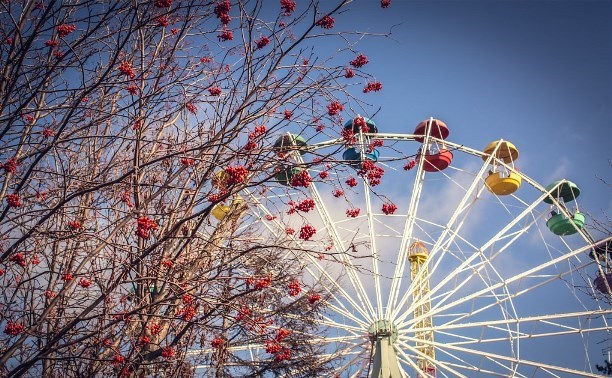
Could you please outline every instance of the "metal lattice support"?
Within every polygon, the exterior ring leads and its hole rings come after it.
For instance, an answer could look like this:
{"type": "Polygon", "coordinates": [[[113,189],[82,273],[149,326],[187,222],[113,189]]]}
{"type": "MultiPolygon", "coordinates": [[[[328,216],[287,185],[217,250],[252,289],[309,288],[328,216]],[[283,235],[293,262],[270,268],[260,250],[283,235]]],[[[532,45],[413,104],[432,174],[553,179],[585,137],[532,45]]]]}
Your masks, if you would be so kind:
{"type": "Polygon", "coordinates": [[[412,293],[413,303],[421,303],[414,307],[414,318],[419,319],[415,325],[416,350],[418,351],[417,363],[419,371],[417,377],[424,373],[428,376],[435,375],[435,368],[431,362],[435,358],[433,326],[432,318],[430,314],[431,308],[429,278],[427,261],[428,251],[424,245],[420,242],[414,242],[408,252],[408,259],[410,263],[411,278],[414,283],[412,293]]]}

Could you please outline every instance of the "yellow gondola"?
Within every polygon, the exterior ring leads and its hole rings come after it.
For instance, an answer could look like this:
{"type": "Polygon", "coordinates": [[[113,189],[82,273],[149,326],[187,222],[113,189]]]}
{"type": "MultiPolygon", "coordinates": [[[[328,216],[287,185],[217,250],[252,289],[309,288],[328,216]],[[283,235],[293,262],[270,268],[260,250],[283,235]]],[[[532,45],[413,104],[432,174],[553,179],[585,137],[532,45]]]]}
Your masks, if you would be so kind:
{"type": "MultiPolygon", "coordinates": [[[[493,160],[493,168],[485,179],[485,183],[488,190],[494,194],[499,195],[508,195],[513,193],[518,190],[522,182],[521,176],[514,171],[502,168],[506,173],[496,170],[496,162],[493,160]]],[[[490,155],[492,155],[506,164],[510,164],[514,169],[514,163],[519,155],[518,149],[511,142],[498,140],[490,143],[484,148],[484,154],[481,158],[486,161],[490,155]]]]}

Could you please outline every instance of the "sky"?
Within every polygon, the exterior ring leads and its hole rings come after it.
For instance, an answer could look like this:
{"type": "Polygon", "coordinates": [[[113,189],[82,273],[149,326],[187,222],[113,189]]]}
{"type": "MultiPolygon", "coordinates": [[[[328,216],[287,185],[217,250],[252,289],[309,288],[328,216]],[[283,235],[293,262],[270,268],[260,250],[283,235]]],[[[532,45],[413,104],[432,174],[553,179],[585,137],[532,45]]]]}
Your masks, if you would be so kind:
{"type": "Polygon", "coordinates": [[[611,155],[612,127],[612,1],[404,1],[394,0],[389,8],[381,10],[378,1],[357,1],[351,10],[337,17],[337,24],[353,23],[363,30],[378,33],[391,30],[390,37],[372,37],[364,39],[356,48],[369,56],[370,62],[367,68],[383,85],[383,91],[366,99],[380,109],[375,118],[380,132],[411,132],[419,121],[432,116],[444,120],[451,129],[451,140],[479,149],[500,138],[513,142],[521,152],[517,165],[521,170],[544,186],[558,179],[567,178],[581,186],[580,206],[599,218],[612,212],[611,188],[600,180],[612,183],[611,155]]]}

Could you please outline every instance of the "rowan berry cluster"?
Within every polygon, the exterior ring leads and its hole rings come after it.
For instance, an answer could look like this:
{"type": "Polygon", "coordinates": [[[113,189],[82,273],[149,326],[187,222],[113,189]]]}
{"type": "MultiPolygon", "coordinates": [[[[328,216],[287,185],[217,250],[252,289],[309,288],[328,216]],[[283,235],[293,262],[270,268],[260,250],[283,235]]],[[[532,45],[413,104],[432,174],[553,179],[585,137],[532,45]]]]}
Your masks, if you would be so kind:
{"type": "Polygon", "coordinates": [[[395,204],[391,203],[384,203],[382,207],[382,212],[387,215],[393,214],[397,209],[397,207],[395,204]]]}
{"type": "Polygon", "coordinates": [[[280,6],[284,16],[290,16],[295,9],[296,7],[296,2],[293,0],[280,0],[280,6]]]}
{"type": "Polygon", "coordinates": [[[20,323],[9,320],[6,325],[4,331],[4,333],[11,336],[15,336],[20,334],[24,331],[25,327],[20,323]]]}
{"type": "Polygon", "coordinates": [[[321,300],[321,295],[315,292],[313,292],[309,294],[307,298],[309,303],[311,304],[315,304],[317,302],[321,300]]]}
{"type": "Polygon", "coordinates": [[[360,209],[358,208],[355,208],[351,209],[347,209],[346,212],[347,217],[349,217],[354,218],[358,216],[360,212],[360,209]]]}
{"type": "Polygon", "coordinates": [[[57,31],[58,35],[62,38],[65,37],[76,30],[76,25],[72,24],[73,25],[64,24],[62,24],[57,26],[57,31]]]}
{"type": "Polygon", "coordinates": [[[248,174],[247,169],[243,166],[230,166],[224,169],[228,176],[227,183],[228,187],[229,186],[242,183],[246,181],[248,174]]]}
{"type": "Polygon", "coordinates": [[[316,25],[321,27],[325,29],[330,29],[334,27],[334,25],[335,19],[332,17],[328,15],[325,16],[316,22],[316,25]]]}
{"type": "Polygon", "coordinates": [[[266,46],[270,43],[270,39],[266,36],[263,36],[254,41],[258,49],[261,49],[266,46]]]}
{"type": "Polygon", "coordinates": [[[222,93],[221,87],[215,86],[213,87],[208,88],[208,91],[211,96],[220,96],[222,93]]]}
{"type": "Polygon", "coordinates": [[[358,185],[357,181],[354,177],[350,177],[344,182],[350,187],[354,187],[358,185]]]}
{"type": "Polygon", "coordinates": [[[131,62],[125,61],[119,64],[118,68],[121,73],[131,78],[135,77],[135,73],[131,62]]]}
{"type": "Polygon", "coordinates": [[[338,114],[342,111],[344,110],[344,105],[343,105],[339,102],[335,101],[327,105],[328,113],[329,116],[333,116],[338,114]]]}
{"type": "Polygon", "coordinates": [[[412,160],[410,161],[408,161],[406,165],[404,165],[403,169],[406,170],[410,170],[415,167],[416,163],[416,161],[412,160]]]}
{"type": "Polygon", "coordinates": [[[310,175],[307,170],[303,170],[291,177],[290,185],[294,187],[301,187],[308,188],[310,184],[312,181],[312,179],[310,175]]]}
{"type": "Polygon", "coordinates": [[[293,297],[298,295],[300,294],[302,290],[299,281],[296,279],[292,279],[289,284],[288,287],[288,291],[289,295],[293,297]]]}
{"type": "Polygon", "coordinates": [[[303,240],[310,240],[310,238],[316,234],[316,230],[313,226],[309,225],[305,225],[301,227],[300,231],[299,238],[303,240]]]}
{"type": "Polygon", "coordinates": [[[224,25],[228,25],[231,20],[229,13],[231,9],[231,4],[229,0],[224,0],[217,2],[217,3],[214,9],[214,12],[217,17],[221,22],[224,25]]]}
{"type": "Polygon", "coordinates": [[[356,68],[360,68],[368,63],[370,63],[369,62],[368,58],[364,55],[363,54],[359,54],[355,59],[349,62],[351,66],[355,67],[356,68]]]}
{"type": "Polygon", "coordinates": [[[146,216],[140,216],[137,221],[137,226],[136,235],[143,239],[148,239],[150,236],[150,230],[155,230],[158,228],[158,224],[153,220],[146,216]]]}
{"type": "Polygon", "coordinates": [[[363,93],[368,93],[373,91],[376,92],[382,90],[382,85],[381,83],[376,81],[377,82],[368,82],[364,88],[363,91],[363,93]]]}

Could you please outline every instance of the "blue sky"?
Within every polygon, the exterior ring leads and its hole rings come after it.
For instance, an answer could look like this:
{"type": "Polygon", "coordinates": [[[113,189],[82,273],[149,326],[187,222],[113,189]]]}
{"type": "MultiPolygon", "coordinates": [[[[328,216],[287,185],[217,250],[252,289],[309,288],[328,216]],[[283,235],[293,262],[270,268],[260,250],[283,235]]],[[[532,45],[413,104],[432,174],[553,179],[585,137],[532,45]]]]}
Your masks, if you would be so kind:
{"type": "Polygon", "coordinates": [[[375,118],[381,132],[411,132],[419,121],[431,116],[445,120],[451,129],[450,139],[474,148],[482,148],[491,141],[501,138],[512,141],[522,152],[517,165],[521,170],[544,185],[561,178],[567,178],[577,183],[583,190],[579,204],[599,217],[612,209],[610,190],[597,177],[612,181],[609,159],[612,139],[612,1],[401,1],[395,0],[388,9],[381,9],[378,1],[356,2],[353,9],[337,17],[337,25],[355,24],[357,28],[374,32],[385,32],[388,25],[393,25],[391,38],[368,38],[356,48],[367,55],[371,62],[367,68],[384,86],[380,93],[370,95],[365,99],[382,108],[375,118]]]}

